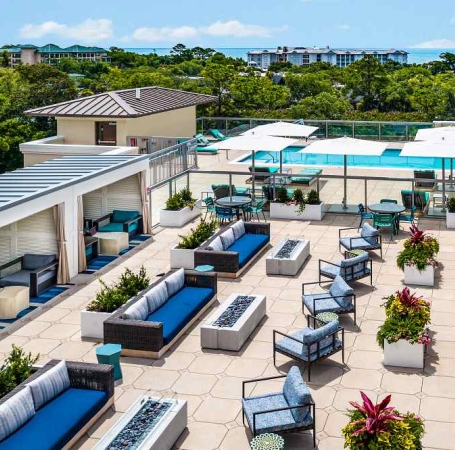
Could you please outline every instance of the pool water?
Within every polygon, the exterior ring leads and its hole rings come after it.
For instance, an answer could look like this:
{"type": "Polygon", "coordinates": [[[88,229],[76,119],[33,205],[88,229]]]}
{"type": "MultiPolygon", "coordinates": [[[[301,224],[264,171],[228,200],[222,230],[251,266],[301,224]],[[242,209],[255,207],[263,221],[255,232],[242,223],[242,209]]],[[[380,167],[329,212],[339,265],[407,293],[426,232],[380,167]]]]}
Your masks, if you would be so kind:
{"type": "MultiPolygon", "coordinates": [[[[374,156],[348,156],[347,160],[348,166],[358,167],[410,169],[442,169],[442,158],[400,157],[401,149],[387,149],[380,157],[374,156]]],[[[344,156],[323,154],[297,153],[305,147],[291,146],[283,150],[283,164],[297,165],[336,166],[344,166],[344,156]]],[[[256,164],[267,163],[278,166],[280,157],[278,152],[256,151],[255,156],[256,164]]],[[[244,163],[251,163],[251,154],[237,161],[244,163]]],[[[450,161],[446,158],[445,165],[447,169],[450,165],[450,161]]]]}

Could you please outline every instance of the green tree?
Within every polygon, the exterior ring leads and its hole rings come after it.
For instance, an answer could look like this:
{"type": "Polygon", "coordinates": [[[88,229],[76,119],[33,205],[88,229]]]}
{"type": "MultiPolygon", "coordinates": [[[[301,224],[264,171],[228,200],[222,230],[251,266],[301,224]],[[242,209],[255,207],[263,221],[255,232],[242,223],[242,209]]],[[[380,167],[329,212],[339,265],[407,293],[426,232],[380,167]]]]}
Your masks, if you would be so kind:
{"type": "Polygon", "coordinates": [[[9,53],[5,50],[1,53],[0,66],[5,68],[9,67],[9,53]]]}
{"type": "Polygon", "coordinates": [[[324,71],[319,73],[291,74],[286,75],[285,82],[286,86],[289,88],[292,100],[297,101],[307,97],[315,96],[323,92],[329,92],[333,93],[334,89],[328,76],[324,71]]]}
{"type": "Polygon", "coordinates": [[[291,117],[297,119],[303,118],[304,119],[336,120],[345,118],[347,114],[351,112],[353,108],[351,104],[339,94],[324,92],[312,97],[308,97],[300,101],[295,105],[290,108],[291,117]]]}
{"type": "Polygon", "coordinates": [[[201,76],[204,77],[207,86],[211,88],[212,92],[217,98],[217,114],[221,116],[224,100],[227,96],[229,89],[231,83],[237,75],[236,71],[233,66],[216,63],[209,61],[201,73],[201,76]]]}

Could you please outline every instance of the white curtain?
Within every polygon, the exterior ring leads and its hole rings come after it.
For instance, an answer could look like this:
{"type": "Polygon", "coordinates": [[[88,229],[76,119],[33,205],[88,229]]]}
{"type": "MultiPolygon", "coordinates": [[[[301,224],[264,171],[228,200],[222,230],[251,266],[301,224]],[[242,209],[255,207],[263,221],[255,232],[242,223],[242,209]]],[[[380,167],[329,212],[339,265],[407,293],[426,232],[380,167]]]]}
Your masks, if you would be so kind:
{"type": "Polygon", "coordinates": [[[65,222],[65,206],[63,202],[53,208],[54,220],[56,228],[57,240],[58,251],[59,257],[59,261],[57,277],[57,284],[64,284],[68,282],[70,278],[67,251],[66,243],[65,222]]]}
{"type": "Polygon", "coordinates": [[[151,234],[150,213],[148,204],[147,193],[147,182],[146,171],[141,171],[143,172],[138,173],[141,199],[142,208],[143,224],[143,234],[151,234]]]}
{"type": "Polygon", "coordinates": [[[78,195],[77,202],[77,220],[78,242],[78,271],[80,272],[84,271],[87,267],[86,260],[85,246],[84,233],[83,228],[84,230],[84,224],[83,197],[78,195]]]}

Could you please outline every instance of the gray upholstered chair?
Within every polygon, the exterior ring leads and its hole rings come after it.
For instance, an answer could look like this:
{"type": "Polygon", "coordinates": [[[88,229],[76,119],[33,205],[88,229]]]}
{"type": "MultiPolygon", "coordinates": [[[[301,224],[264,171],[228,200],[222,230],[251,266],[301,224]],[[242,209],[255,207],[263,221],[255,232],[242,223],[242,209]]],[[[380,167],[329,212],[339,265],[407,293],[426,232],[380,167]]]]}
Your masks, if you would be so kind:
{"type": "Polygon", "coordinates": [[[319,282],[325,277],[333,280],[338,276],[342,277],[347,282],[356,281],[368,277],[370,278],[370,283],[372,286],[372,260],[366,251],[358,255],[348,251],[345,254],[347,258],[346,259],[335,263],[319,259],[319,282]]]}
{"type": "Polygon", "coordinates": [[[346,251],[359,250],[363,250],[367,251],[372,250],[380,250],[380,255],[382,260],[382,239],[379,231],[373,227],[368,223],[366,222],[362,224],[360,235],[349,237],[343,237],[342,234],[349,230],[355,230],[358,232],[358,227],[343,228],[339,230],[339,245],[340,253],[342,246],[346,251]]]}

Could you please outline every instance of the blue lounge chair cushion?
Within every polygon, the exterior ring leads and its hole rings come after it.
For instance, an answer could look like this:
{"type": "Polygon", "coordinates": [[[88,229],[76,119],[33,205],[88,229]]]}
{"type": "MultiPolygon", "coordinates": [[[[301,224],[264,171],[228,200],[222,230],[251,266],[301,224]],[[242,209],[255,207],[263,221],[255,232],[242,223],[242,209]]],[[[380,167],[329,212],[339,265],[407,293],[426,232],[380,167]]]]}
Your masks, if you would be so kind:
{"type": "MultiPolygon", "coordinates": [[[[312,425],[313,420],[309,411],[301,422],[296,422],[290,410],[280,411],[256,415],[256,434],[274,432],[278,432],[312,425]]],[[[261,412],[274,409],[285,408],[289,406],[283,393],[273,393],[263,396],[243,398],[242,402],[245,414],[251,430],[253,430],[253,414],[257,412],[261,412]]]]}
{"type": "Polygon", "coordinates": [[[163,341],[166,346],[172,340],[211,299],[214,294],[214,290],[210,288],[192,287],[186,286],[167,300],[166,303],[147,317],[147,321],[163,323],[163,341]]]}
{"type": "Polygon", "coordinates": [[[330,296],[329,292],[326,293],[307,295],[302,296],[305,305],[312,315],[316,315],[320,313],[327,312],[339,312],[344,310],[337,301],[330,296]],[[313,308],[313,299],[315,299],[315,308],[313,308]],[[324,300],[316,300],[322,298],[324,300]]]}
{"type": "MultiPolygon", "coordinates": [[[[292,366],[286,377],[283,389],[283,394],[289,406],[298,406],[313,401],[310,392],[301,375],[300,371],[297,366],[292,366]]],[[[309,407],[292,409],[291,412],[296,422],[302,422],[309,411],[309,407]]]]}
{"type": "Polygon", "coordinates": [[[241,268],[259,252],[262,247],[268,243],[270,238],[269,235],[247,233],[238,239],[228,248],[225,250],[232,252],[239,252],[239,267],[241,268]]]}
{"type": "Polygon", "coordinates": [[[309,168],[301,170],[296,176],[294,176],[290,177],[292,183],[308,183],[314,180],[315,176],[319,175],[322,173],[322,169],[316,169],[309,168]]]}
{"type": "Polygon", "coordinates": [[[341,276],[337,276],[331,286],[329,293],[342,308],[348,308],[352,301],[352,295],[354,291],[346,282],[341,276]]]}
{"type": "Polygon", "coordinates": [[[105,404],[108,399],[108,394],[104,391],[91,390],[85,389],[69,388],[37,411],[33,417],[21,428],[0,443],[0,450],[22,450],[26,449],[41,450],[60,450],[74,437],[105,404]]]}
{"type": "Polygon", "coordinates": [[[197,152],[200,153],[214,153],[214,154],[218,153],[218,149],[213,147],[206,146],[202,146],[200,145],[198,146],[197,147],[197,152]]]}
{"type": "Polygon", "coordinates": [[[133,211],[135,210],[130,211],[126,210],[114,210],[112,214],[112,222],[116,222],[123,223],[136,218],[140,215],[139,211],[133,211]]]}
{"type": "Polygon", "coordinates": [[[362,237],[368,242],[372,245],[376,245],[378,244],[378,240],[377,236],[379,236],[379,231],[372,227],[368,222],[364,222],[362,226],[361,233],[361,237],[362,237]]]}
{"type": "MultiPolygon", "coordinates": [[[[97,231],[101,232],[123,232],[123,223],[117,222],[110,222],[110,223],[102,227],[97,231]]],[[[139,224],[137,220],[136,222],[130,223],[128,226],[128,231],[130,232],[134,231],[138,228],[139,224]]]]}
{"type": "MultiPolygon", "coordinates": [[[[276,348],[306,362],[311,361],[311,362],[315,361],[319,358],[325,356],[333,351],[333,336],[328,336],[320,341],[319,346],[319,354],[317,348],[317,344],[312,344],[310,347],[310,355],[308,355],[308,346],[302,343],[297,342],[294,340],[286,337],[276,342],[276,348]]],[[[312,330],[306,328],[290,335],[298,340],[302,341],[305,330],[312,330]]],[[[341,348],[342,343],[337,337],[335,340],[335,349],[341,348]]]]}

